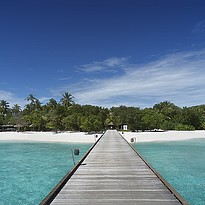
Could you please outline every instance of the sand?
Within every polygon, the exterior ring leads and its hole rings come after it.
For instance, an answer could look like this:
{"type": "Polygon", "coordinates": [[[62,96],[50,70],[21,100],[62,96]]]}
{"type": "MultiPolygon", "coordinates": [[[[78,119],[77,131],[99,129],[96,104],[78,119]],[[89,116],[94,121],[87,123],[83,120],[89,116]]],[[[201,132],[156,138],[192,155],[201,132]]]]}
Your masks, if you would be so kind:
{"type": "Polygon", "coordinates": [[[197,131],[175,131],[157,132],[133,132],[135,133],[129,132],[124,132],[123,136],[129,143],[132,137],[136,139],[136,142],[144,142],[163,141],[170,141],[187,140],[192,139],[205,138],[205,132],[204,130],[201,130],[197,131]]]}
{"type": "MultiPolygon", "coordinates": [[[[57,142],[78,143],[93,143],[100,138],[101,134],[87,134],[83,132],[68,132],[56,133],[58,134],[51,132],[0,132],[0,141],[28,141],[49,142],[57,142]]],[[[200,130],[202,131],[178,131],[156,132],[125,132],[121,135],[129,142],[130,142],[131,138],[135,138],[137,143],[138,142],[142,142],[163,141],[171,141],[184,140],[201,138],[205,138],[205,130],[200,130]]]]}
{"type": "Polygon", "coordinates": [[[78,143],[93,143],[98,139],[100,138],[101,134],[87,134],[83,132],[63,132],[59,133],[49,132],[0,132],[0,141],[29,141],[48,142],[59,142],[78,143]]]}

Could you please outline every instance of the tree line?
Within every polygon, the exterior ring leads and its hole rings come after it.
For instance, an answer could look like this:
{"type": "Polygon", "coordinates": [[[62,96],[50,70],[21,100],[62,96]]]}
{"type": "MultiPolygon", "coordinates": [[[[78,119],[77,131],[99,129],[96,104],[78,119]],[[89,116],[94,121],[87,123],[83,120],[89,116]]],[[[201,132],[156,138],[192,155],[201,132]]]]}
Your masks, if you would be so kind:
{"type": "Polygon", "coordinates": [[[166,101],[156,104],[151,108],[146,108],[142,109],[138,107],[131,107],[123,106],[108,108],[90,105],[81,105],[74,102],[74,98],[70,93],[65,92],[59,102],[52,98],[47,102],[49,103],[43,105],[39,100],[31,94],[25,99],[28,102],[23,109],[17,104],[10,107],[9,102],[0,99],[0,126],[9,125],[15,125],[18,130],[24,131],[28,130],[39,131],[84,131],[89,132],[93,131],[98,132],[107,129],[110,123],[114,124],[116,128],[119,128],[121,124],[127,124],[129,130],[133,131],[142,130],[142,131],[155,129],[170,130],[196,130],[205,129],[205,105],[201,105],[181,108],[170,102],[166,101]]]}

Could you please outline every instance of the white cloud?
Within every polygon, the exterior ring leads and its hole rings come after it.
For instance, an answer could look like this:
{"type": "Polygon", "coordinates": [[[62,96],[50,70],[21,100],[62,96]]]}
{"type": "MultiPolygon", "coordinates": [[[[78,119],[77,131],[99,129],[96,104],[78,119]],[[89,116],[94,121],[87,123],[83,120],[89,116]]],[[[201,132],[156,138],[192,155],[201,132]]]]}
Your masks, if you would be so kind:
{"type": "Polygon", "coordinates": [[[52,98],[48,97],[40,97],[39,100],[42,104],[45,104],[52,98]]]}
{"type": "Polygon", "coordinates": [[[86,83],[82,81],[82,85],[72,91],[76,101],[81,104],[94,104],[104,106],[111,106],[122,103],[122,104],[145,107],[146,106],[151,106],[156,103],[164,100],[168,100],[173,102],[180,106],[188,106],[205,103],[204,99],[205,87],[205,50],[200,51],[186,52],[180,52],[165,56],[153,62],[140,66],[127,64],[122,66],[125,71],[127,67],[127,72],[123,73],[118,77],[114,76],[108,79],[95,79],[95,82],[90,81],[86,83]]]}
{"type": "Polygon", "coordinates": [[[128,58],[122,57],[123,58],[118,58],[114,57],[116,58],[112,57],[114,58],[110,58],[106,60],[103,62],[101,63],[104,64],[106,66],[111,67],[120,66],[124,66],[124,65],[127,61],[128,58]]]}
{"type": "Polygon", "coordinates": [[[204,33],[205,31],[205,20],[201,20],[203,21],[198,22],[194,28],[193,31],[195,33],[204,33]]]}
{"type": "MultiPolygon", "coordinates": [[[[8,102],[10,107],[11,107],[16,104],[18,104],[23,109],[26,104],[29,103],[24,99],[26,98],[20,98],[16,96],[16,95],[11,92],[3,90],[0,90],[0,100],[4,100],[8,102]]],[[[51,97],[41,97],[40,96],[39,101],[44,104],[48,102],[50,98],[51,97]]]]}
{"type": "Polygon", "coordinates": [[[6,100],[9,104],[11,108],[14,104],[17,104],[21,106],[23,109],[23,107],[25,104],[25,99],[16,97],[13,93],[7,91],[1,90],[0,91],[0,100],[6,100]]]}
{"type": "MultiPolygon", "coordinates": [[[[108,107],[121,105],[147,107],[153,106],[156,103],[166,100],[170,101],[179,106],[190,106],[194,105],[205,104],[205,100],[204,96],[205,90],[205,50],[198,50],[200,51],[178,52],[165,56],[161,57],[157,60],[148,63],[143,65],[136,65],[129,63],[128,58],[110,58],[100,62],[96,62],[82,66],[80,68],[85,68],[84,72],[92,72],[99,71],[99,74],[103,73],[104,69],[106,70],[112,69],[120,71],[117,76],[116,74],[110,72],[109,77],[103,77],[100,75],[85,75],[87,78],[80,78],[77,82],[70,84],[65,84],[58,88],[50,90],[52,96],[59,97],[60,99],[61,94],[68,91],[74,96],[77,103],[84,104],[90,104],[108,107]]],[[[23,107],[27,102],[23,98],[17,97],[14,93],[3,90],[0,90],[0,98],[9,102],[11,106],[15,104],[19,104],[23,107]]],[[[51,97],[41,97],[39,100],[44,103],[48,101],[51,97]]]]}
{"type": "Polygon", "coordinates": [[[108,71],[113,71],[113,68],[117,68],[118,69],[126,64],[127,60],[128,59],[124,57],[120,58],[112,57],[114,58],[110,58],[103,61],[96,61],[92,63],[79,66],[80,67],[76,68],[84,72],[91,72],[108,71]]]}

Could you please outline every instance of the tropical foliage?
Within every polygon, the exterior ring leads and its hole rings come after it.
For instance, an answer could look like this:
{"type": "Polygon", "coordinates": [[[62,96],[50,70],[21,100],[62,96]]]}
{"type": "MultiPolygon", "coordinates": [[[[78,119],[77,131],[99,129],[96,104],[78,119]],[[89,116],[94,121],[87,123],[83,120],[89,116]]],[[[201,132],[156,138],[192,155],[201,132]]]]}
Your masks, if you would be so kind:
{"type": "Polygon", "coordinates": [[[87,105],[79,105],[74,102],[74,98],[70,93],[65,92],[59,102],[52,98],[47,102],[49,103],[43,105],[39,100],[31,94],[25,99],[28,102],[23,109],[18,105],[16,104],[10,107],[8,102],[4,100],[0,100],[0,127],[7,125],[14,125],[20,130],[51,131],[85,131],[89,132],[94,131],[101,131],[106,129],[111,121],[117,128],[123,124],[127,124],[129,130],[133,131],[140,130],[151,130],[155,129],[172,130],[194,130],[205,129],[205,105],[201,105],[190,107],[185,107],[181,108],[168,101],[158,103],[151,108],[146,108],[142,109],[138,107],[129,107],[125,106],[113,107],[109,109],[97,106],[87,105]]]}

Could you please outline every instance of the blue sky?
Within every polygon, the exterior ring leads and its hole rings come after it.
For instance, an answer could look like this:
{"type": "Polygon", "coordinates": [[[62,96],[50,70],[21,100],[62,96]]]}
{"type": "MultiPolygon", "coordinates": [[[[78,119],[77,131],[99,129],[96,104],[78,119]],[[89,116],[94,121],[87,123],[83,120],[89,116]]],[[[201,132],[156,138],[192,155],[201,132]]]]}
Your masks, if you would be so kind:
{"type": "Polygon", "coordinates": [[[31,93],[45,103],[51,98],[59,100],[64,92],[70,92],[75,98],[75,103],[88,104],[109,107],[123,105],[141,107],[151,107],[155,104],[165,100],[170,101],[181,107],[194,105],[205,104],[205,0],[199,0],[65,0],[0,0],[0,98],[8,101],[12,105],[16,103],[23,106],[27,103],[24,99],[31,93]]]}

